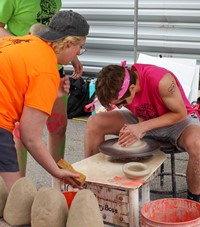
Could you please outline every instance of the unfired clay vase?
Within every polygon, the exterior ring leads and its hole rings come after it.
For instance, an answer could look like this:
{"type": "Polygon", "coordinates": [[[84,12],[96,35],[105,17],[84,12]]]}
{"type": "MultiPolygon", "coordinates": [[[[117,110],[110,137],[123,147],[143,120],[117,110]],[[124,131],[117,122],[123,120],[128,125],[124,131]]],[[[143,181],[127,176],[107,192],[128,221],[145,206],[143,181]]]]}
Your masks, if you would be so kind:
{"type": "Polygon", "coordinates": [[[67,218],[68,212],[68,208],[67,203],[64,196],[61,192],[56,189],[48,187],[41,187],[37,193],[34,200],[31,211],[31,227],[66,227],[67,218]]]}
{"type": "Polygon", "coordinates": [[[0,218],[4,217],[3,216],[3,212],[7,199],[8,194],[8,190],[2,177],[0,175],[0,218]]]}
{"type": "Polygon", "coordinates": [[[4,220],[9,224],[12,225],[26,225],[31,223],[31,207],[35,196],[37,192],[37,191],[36,187],[34,183],[31,179],[27,177],[23,177],[16,181],[13,185],[8,195],[8,196],[4,210],[3,215],[4,220]]]}
{"type": "Polygon", "coordinates": [[[66,227],[104,227],[102,216],[100,212],[98,202],[92,191],[88,189],[82,189],[84,190],[79,190],[73,200],[69,211],[67,223],[66,227]]]}

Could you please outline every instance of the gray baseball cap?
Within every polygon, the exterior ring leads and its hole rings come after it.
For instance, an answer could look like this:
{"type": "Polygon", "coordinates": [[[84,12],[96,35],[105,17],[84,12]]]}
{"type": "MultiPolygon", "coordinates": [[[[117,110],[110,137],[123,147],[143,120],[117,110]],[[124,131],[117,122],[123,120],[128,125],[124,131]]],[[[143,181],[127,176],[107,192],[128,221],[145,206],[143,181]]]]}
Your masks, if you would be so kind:
{"type": "Polygon", "coordinates": [[[56,41],[63,38],[67,36],[84,36],[88,35],[89,31],[89,25],[86,20],[83,16],[71,10],[70,11],[62,10],[55,14],[52,18],[47,28],[36,34],[36,36],[37,36],[46,41],[50,41],[51,42],[56,41]]]}

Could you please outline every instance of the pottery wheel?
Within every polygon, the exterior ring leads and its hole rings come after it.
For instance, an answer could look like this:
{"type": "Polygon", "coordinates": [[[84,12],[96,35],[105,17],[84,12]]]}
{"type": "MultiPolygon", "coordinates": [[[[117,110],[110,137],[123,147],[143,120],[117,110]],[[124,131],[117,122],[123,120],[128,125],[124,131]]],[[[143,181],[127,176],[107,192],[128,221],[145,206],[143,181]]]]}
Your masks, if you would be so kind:
{"type": "Polygon", "coordinates": [[[156,149],[160,147],[160,142],[157,141],[153,139],[147,138],[143,138],[141,141],[146,143],[143,143],[143,146],[136,146],[131,149],[124,149],[124,148],[120,146],[116,146],[117,140],[118,142],[118,138],[114,138],[105,141],[101,144],[100,144],[99,148],[100,152],[109,156],[115,159],[135,158],[140,157],[144,157],[151,156],[156,149]],[[114,145],[115,143],[115,146],[112,145],[114,145]]]}

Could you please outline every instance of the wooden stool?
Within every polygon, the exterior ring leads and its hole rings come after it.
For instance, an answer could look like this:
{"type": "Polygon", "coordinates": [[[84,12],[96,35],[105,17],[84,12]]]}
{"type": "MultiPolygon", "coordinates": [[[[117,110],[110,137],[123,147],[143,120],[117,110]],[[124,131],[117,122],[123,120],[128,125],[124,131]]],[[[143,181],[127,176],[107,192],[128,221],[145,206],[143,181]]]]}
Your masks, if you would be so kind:
{"type": "Polygon", "coordinates": [[[177,194],[183,193],[187,191],[187,189],[183,189],[177,190],[176,183],[176,177],[184,177],[185,179],[186,175],[185,174],[176,172],[175,159],[175,154],[181,153],[181,151],[178,151],[175,146],[169,143],[165,144],[167,145],[161,145],[160,150],[164,152],[166,154],[170,154],[171,164],[171,172],[165,172],[164,169],[164,162],[161,166],[160,171],[161,172],[157,175],[160,176],[160,189],[156,190],[151,190],[151,193],[166,195],[172,195],[175,199],[177,196],[177,194]],[[164,190],[164,176],[167,176],[165,175],[170,175],[171,177],[172,190],[164,190]]]}

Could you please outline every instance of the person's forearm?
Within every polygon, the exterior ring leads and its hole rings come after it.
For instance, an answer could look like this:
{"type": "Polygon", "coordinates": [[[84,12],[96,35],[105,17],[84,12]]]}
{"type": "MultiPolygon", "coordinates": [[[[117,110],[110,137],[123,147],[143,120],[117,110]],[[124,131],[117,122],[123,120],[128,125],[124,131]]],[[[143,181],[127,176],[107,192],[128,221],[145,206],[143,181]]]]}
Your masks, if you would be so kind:
{"type": "Polygon", "coordinates": [[[172,125],[179,122],[183,120],[187,117],[187,114],[183,113],[175,113],[169,112],[159,117],[155,118],[145,121],[139,123],[142,129],[143,129],[142,131],[146,133],[147,132],[153,129],[154,129],[167,126],[172,125]]]}
{"type": "Polygon", "coordinates": [[[57,165],[52,157],[48,151],[46,145],[42,143],[34,141],[32,143],[29,139],[29,142],[24,142],[24,143],[27,148],[29,152],[40,165],[48,172],[52,175],[56,177],[58,177],[57,174],[56,174],[59,169],[57,165]]]}
{"type": "Polygon", "coordinates": [[[0,37],[13,36],[12,34],[8,32],[5,28],[1,27],[0,28],[0,37]]]}

